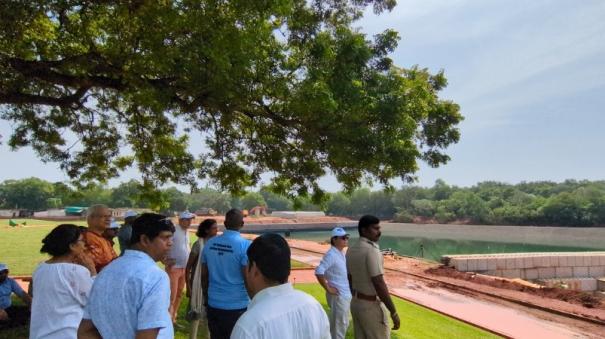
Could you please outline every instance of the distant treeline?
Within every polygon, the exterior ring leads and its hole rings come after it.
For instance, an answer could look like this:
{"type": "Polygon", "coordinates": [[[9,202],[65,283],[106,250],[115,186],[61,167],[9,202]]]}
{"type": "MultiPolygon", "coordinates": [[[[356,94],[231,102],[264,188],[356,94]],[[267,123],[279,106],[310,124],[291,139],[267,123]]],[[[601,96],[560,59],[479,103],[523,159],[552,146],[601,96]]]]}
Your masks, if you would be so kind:
{"type": "Polygon", "coordinates": [[[162,197],[160,206],[150,206],[141,192],[139,183],[133,179],[114,188],[94,186],[78,189],[64,183],[52,183],[35,178],[19,180],[6,180],[0,184],[0,207],[26,209],[35,211],[61,207],[69,205],[86,206],[97,203],[103,203],[113,207],[127,207],[150,208],[166,212],[186,210],[195,211],[201,208],[211,208],[222,214],[232,207],[248,209],[258,205],[265,205],[270,210],[323,210],[328,214],[355,217],[365,214],[374,214],[383,219],[391,219],[401,222],[466,222],[478,224],[586,226],[605,225],[605,181],[583,181],[569,180],[559,183],[545,181],[535,182],[525,182],[514,185],[496,182],[483,182],[471,187],[455,187],[438,179],[432,187],[407,186],[393,191],[372,191],[366,188],[359,189],[349,194],[341,192],[329,194],[322,205],[316,205],[306,198],[291,199],[273,193],[269,187],[263,187],[257,192],[250,192],[240,198],[206,187],[194,193],[184,193],[173,187],[158,191],[162,197]]]}

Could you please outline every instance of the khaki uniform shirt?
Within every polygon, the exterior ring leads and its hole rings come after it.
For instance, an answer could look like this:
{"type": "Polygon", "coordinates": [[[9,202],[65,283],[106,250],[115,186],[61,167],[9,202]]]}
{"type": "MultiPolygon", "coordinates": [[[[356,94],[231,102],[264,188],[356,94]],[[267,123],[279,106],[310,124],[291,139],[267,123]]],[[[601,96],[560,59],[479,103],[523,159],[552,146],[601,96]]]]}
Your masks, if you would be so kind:
{"type": "Polygon", "coordinates": [[[364,237],[360,237],[358,242],[349,248],[346,255],[347,272],[351,277],[351,282],[353,290],[368,295],[377,295],[376,291],[370,278],[384,274],[383,263],[383,258],[381,253],[377,244],[364,237]]]}

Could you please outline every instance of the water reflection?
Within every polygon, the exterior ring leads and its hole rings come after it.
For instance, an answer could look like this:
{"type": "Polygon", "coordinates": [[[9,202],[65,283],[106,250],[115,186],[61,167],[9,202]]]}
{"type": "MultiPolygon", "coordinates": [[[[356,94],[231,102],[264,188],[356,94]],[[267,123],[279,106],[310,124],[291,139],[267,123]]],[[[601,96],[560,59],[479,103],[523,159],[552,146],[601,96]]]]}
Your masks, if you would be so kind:
{"type": "MultiPolygon", "coordinates": [[[[570,242],[567,236],[562,237],[549,235],[553,233],[572,232],[575,230],[562,229],[558,230],[521,228],[521,227],[494,228],[488,229],[499,232],[491,234],[484,228],[474,230],[482,232],[473,232],[473,229],[464,228],[448,229],[449,232],[443,232],[442,226],[422,225],[422,233],[415,224],[404,229],[400,226],[390,226],[383,228],[383,235],[379,243],[382,249],[390,248],[402,255],[421,257],[437,261],[445,254],[511,253],[520,252],[560,252],[593,251],[605,250],[605,241],[601,242],[596,246],[584,241],[576,241],[570,242]],[[483,235],[478,237],[478,233],[487,233],[483,235]],[[503,229],[508,234],[503,236],[503,229]],[[510,233],[517,233],[514,237],[510,233]],[[518,232],[524,232],[521,236],[518,232]]],[[[313,232],[290,232],[290,238],[329,242],[330,232],[324,231],[315,231],[313,232]]],[[[356,229],[348,229],[353,242],[358,237],[356,229]]],[[[599,230],[595,235],[602,237],[603,230],[599,230]]],[[[584,232],[579,229],[576,233],[584,232]]]]}

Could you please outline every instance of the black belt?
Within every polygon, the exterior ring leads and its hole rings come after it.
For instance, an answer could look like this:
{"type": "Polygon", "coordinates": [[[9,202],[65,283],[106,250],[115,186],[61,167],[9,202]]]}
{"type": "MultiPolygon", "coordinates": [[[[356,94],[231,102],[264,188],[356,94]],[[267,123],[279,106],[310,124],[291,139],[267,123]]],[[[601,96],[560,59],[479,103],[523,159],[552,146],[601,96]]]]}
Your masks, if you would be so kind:
{"type": "Polygon", "coordinates": [[[378,300],[377,295],[367,295],[355,290],[353,290],[353,296],[359,299],[369,301],[376,301],[378,300]]]}

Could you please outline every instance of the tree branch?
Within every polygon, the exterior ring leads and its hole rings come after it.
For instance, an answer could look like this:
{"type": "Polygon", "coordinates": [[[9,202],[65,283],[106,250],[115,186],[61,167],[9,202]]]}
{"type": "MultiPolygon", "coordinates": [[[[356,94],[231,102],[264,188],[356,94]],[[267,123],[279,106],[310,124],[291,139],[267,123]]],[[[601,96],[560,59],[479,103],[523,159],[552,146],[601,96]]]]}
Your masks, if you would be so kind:
{"type": "Polygon", "coordinates": [[[66,108],[73,108],[73,105],[79,105],[81,104],[80,100],[85,94],[88,91],[89,87],[81,87],[71,95],[60,97],[54,97],[12,92],[0,92],[0,104],[36,104],[50,106],[56,106],[66,108]]]}

